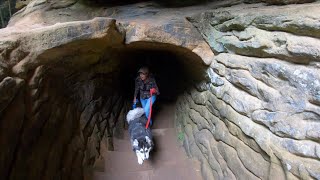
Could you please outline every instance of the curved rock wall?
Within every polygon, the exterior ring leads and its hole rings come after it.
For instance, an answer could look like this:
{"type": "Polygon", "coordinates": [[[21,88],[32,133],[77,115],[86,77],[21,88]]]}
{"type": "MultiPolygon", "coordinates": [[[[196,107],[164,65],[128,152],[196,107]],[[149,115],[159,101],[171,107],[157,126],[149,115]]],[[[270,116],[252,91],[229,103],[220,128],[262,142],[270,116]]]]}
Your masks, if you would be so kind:
{"type": "Polygon", "coordinates": [[[57,25],[50,28],[27,30],[22,33],[18,30],[12,31],[4,29],[1,34],[0,57],[0,92],[1,96],[0,101],[0,144],[1,148],[0,159],[0,175],[6,179],[83,179],[87,171],[86,167],[92,167],[103,151],[112,149],[112,133],[125,111],[126,101],[113,89],[114,82],[110,69],[113,65],[107,64],[102,73],[97,66],[91,65],[97,63],[100,59],[105,57],[105,48],[115,42],[120,43],[122,38],[113,27],[114,22],[107,19],[96,19],[92,21],[57,25]],[[83,31],[80,27],[84,27],[87,31],[83,31]],[[87,69],[88,65],[93,69],[87,69]]]}
{"type": "Polygon", "coordinates": [[[204,37],[215,53],[214,59],[207,72],[210,82],[204,82],[193,90],[186,93],[179,99],[177,106],[177,115],[178,129],[184,130],[186,135],[185,146],[189,154],[201,160],[202,164],[202,171],[205,179],[320,179],[320,68],[320,41],[319,37],[320,27],[320,2],[311,4],[282,6],[278,8],[258,5],[242,5],[205,12],[188,18],[204,37]]]}
{"type": "Polygon", "coordinates": [[[119,95],[112,91],[110,80],[107,76],[98,76],[94,77],[93,74],[81,72],[82,76],[76,74],[75,77],[66,77],[65,74],[55,74],[43,66],[39,66],[31,75],[28,79],[24,80],[19,78],[6,77],[1,82],[0,91],[2,95],[1,102],[1,133],[1,176],[10,179],[19,179],[23,178],[34,179],[81,179],[86,171],[82,168],[93,166],[95,162],[99,157],[101,152],[112,149],[112,135],[116,124],[125,110],[124,100],[119,95]],[[108,88],[107,92],[104,87],[108,88]]]}

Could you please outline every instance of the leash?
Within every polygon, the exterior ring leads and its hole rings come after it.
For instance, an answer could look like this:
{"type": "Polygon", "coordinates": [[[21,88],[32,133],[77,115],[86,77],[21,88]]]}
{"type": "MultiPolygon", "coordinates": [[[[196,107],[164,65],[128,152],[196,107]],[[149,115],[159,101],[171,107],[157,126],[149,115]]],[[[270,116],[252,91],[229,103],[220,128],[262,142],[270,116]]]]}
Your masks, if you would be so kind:
{"type": "Polygon", "coordinates": [[[149,113],[148,120],[146,124],[145,128],[148,129],[151,118],[152,110],[152,96],[154,92],[155,94],[155,89],[153,88],[151,89],[150,90],[150,108],[149,113]]]}

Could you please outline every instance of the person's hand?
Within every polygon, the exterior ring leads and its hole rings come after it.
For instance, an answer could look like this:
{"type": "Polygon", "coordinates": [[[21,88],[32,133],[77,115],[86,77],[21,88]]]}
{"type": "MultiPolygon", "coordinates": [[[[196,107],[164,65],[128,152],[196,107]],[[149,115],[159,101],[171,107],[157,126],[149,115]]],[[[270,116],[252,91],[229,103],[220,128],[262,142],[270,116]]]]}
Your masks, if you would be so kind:
{"type": "Polygon", "coordinates": [[[155,88],[151,88],[150,91],[151,94],[155,94],[157,91],[155,88]]]}
{"type": "Polygon", "coordinates": [[[134,97],[133,103],[136,103],[136,97],[134,97]]]}

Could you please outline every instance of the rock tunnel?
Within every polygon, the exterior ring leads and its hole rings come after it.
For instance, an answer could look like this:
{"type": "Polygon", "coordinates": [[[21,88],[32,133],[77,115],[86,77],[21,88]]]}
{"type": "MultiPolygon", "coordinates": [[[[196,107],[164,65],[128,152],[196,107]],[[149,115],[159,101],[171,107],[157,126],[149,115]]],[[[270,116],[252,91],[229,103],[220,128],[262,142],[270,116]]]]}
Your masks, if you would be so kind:
{"type": "MultiPolygon", "coordinates": [[[[53,94],[62,94],[64,101],[67,99],[78,114],[80,122],[80,130],[82,130],[84,138],[88,137],[87,142],[83,142],[88,145],[84,153],[87,167],[92,166],[99,166],[98,158],[102,156],[109,156],[103,154],[105,150],[110,151],[117,151],[114,137],[117,136],[126,136],[124,130],[127,125],[125,122],[125,115],[131,108],[134,89],[134,81],[137,76],[137,70],[142,66],[148,66],[156,79],[161,95],[158,97],[153,109],[159,110],[158,106],[164,106],[174,104],[180,95],[195,87],[196,85],[209,80],[205,76],[206,66],[198,55],[185,48],[163,43],[136,42],[126,46],[115,48],[104,56],[96,63],[83,69],[77,69],[72,74],[72,66],[77,67],[77,63],[70,66],[56,66],[54,65],[47,70],[48,85],[50,90],[49,97],[53,94]],[[54,83],[60,80],[64,80],[59,83],[54,83]]],[[[169,123],[159,121],[156,117],[155,122],[159,127],[163,127],[162,123],[169,123]]],[[[176,135],[168,138],[176,139],[176,135]]],[[[89,179],[94,175],[86,175],[89,179]]],[[[57,102],[57,97],[51,100],[57,102]]],[[[160,113],[155,110],[153,114],[160,113]]]]}
{"type": "Polygon", "coordinates": [[[132,104],[134,88],[134,81],[137,76],[137,70],[142,66],[148,66],[155,77],[161,94],[158,98],[156,105],[175,103],[180,95],[199,84],[209,80],[205,73],[207,66],[198,55],[186,48],[166,43],[150,42],[136,42],[125,45],[120,42],[124,39],[115,28],[112,33],[108,32],[116,45],[112,44],[112,47],[103,45],[110,43],[110,37],[101,37],[84,40],[72,40],[67,43],[44,51],[38,54],[35,60],[44,64],[35,66],[31,64],[23,67],[28,67],[27,72],[19,72],[21,78],[4,78],[3,82],[14,88],[15,92],[5,92],[15,94],[8,105],[1,113],[2,123],[12,118],[12,123],[1,126],[11,130],[2,130],[2,137],[10,135],[13,139],[2,139],[8,150],[2,157],[3,163],[2,173],[9,179],[19,179],[25,177],[29,177],[33,179],[76,179],[82,177],[91,179],[90,172],[85,168],[95,166],[105,151],[114,151],[113,136],[122,136],[126,125],[125,116],[132,104]],[[21,106],[20,111],[13,115],[12,114],[17,104],[21,106]]]}
{"type": "MultiPolygon", "coordinates": [[[[121,163],[103,154],[118,149],[115,137],[125,138],[125,115],[131,107],[133,97],[134,83],[138,68],[143,65],[148,65],[156,78],[161,93],[155,106],[170,106],[174,132],[163,133],[167,139],[178,138],[189,158],[199,162],[201,177],[188,179],[320,179],[320,147],[319,143],[320,95],[319,73],[320,32],[317,23],[320,18],[320,1],[301,1],[297,4],[274,6],[269,4],[297,3],[297,1],[238,1],[209,1],[203,5],[184,7],[162,7],[148,1],[141,1],[109,7],[92,7],[75,0],[59,1],[34,0],[14,15],[6,28],[0,30],[0,176],[10,180],[27,179],[92,179],[92,171],[100,167],[102,160],[113,161],[107,168],[112,170],[113,166],[122,166],[121,161],[129,164],[130,158],[120,153],[121,163]]],[[[188,175],[188,167],[184,166],[178,173],[188,175]]],[[[173,168],[169,168],[158,177],[166,177],[173,168]]],[[[103,176],[99,179],[109,179],[103,176]]],[[[170,153],[166,158],[171,159],[170,153]]]]}
{"type": "Polygon", "coordinates": [[[136,78],[138,66],[148,66],[157,80],[158,87],[161,88],[161,94],[160,99],[169,100],[176,100],[178,96],[192,85],[205,80],[205,65],[199,56],[187,49],[175,46],[158,43],[148,43],[138,42],[128,46],[126,49],[119,52],[119,57],[117,61],[119,62],[119,78],[120,84],[119,91],[126,97],[132,100],[134,88],[132,81],[136,78]],[[130,83],[124,83],[126,82],[132,82],[130,83]]]}

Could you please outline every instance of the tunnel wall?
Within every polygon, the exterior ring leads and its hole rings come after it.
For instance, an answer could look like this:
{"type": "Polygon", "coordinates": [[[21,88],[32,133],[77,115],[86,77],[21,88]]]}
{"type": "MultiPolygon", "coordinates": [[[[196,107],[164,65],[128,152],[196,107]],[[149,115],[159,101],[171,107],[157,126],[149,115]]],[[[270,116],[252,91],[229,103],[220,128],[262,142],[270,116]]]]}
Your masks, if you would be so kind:
{"type": "Polygon", "coordinates": [[[102,158],[103,152],[113,149],[112,142],[112,137],[115,127],[119,121],[123,122],[123,116],[127,106],[125,101],[117,92],[112,90],[112,84],[108,75],[97,75],[87,72],[76,73],[69,77],[65,73],[49,72],[52,70],[44,66],[38,66],[26,81],[16,78],[6,77],[1,83],[1,90],[3,97],[12,97],[12,99],[1,112],[1,174],[8,179],[81,179],[88,175],[89,177],[90,167],[94,166],[98,158],[102,158]]]}
{"type": "Polygon", "coordinates": [[[123,42],[123,37],[114,27],[114,20],[98,18],[87,22],[73,22],[68,24],[56,25],[52,28],[33,30],[22,33],[13,33],[9,39],[5,31],[1,33],[0,58],[0,92],[1,96],[0,105],[0,148],[0,176],[7,179],[83,179],[90,176],[89,172],[102,157],[103,152],[113,149],[112,144],[112,136],[116,125],[122,125],[117,123],[119,119],[123,122],[124,108],[128,107],[125,101],[113,87],[112,65],[108,64],[104,69],[96,65],[101,59],[110,59],[105,52],[110,46],[115,47],[123,42]]]}
{"type": "Polygon", "coordinates": [[[213,62],[206,72],[211,79],[211,83],[199,83],[194,89],[184,93],[177,102],[177,129],[185,133],[185,139],[184,144],[189,155],[198,158],[202,164],[202,173],[205,179],[320,179],[320,143],[320,108],[319,93],[320,87],[319,54],[320,50],[319,29],[311,21],[320,19],[314,12],[319,12],[319,3],[279,7],[260,7],[256,5],[244,10],[240,7],[226,8],[205,12],[189,18],[206,40],[215,53],[213,62]]]}
{"type": "MultiPolygon", "coordinates": [[[[141,41],[124,45],[124,34],[112,19],[104,18],[96,18],[88,21],[81,21],[58,24],[46,28],[30,29],[22,33],[4,29],[0,35],[0,63],[0,90],[2,97],[0,102],[1,144],[0,158],[1,176],[10,179],[68,179],[77,179],[90,178],[92,169],[96,167],[103,167],[103,158],[105,151],[112,150],[112,135],[122,135],[118,131],[124,128],[124,116],[131,104],[133,97],[129,95],[123,96],[124,92],[119,89],[119,84],[134,84],[133,79],[121,79],[119,73],[125,76],[127,72],[121,70],[126,70],[130,60],[134,62],[139,60],[143,54],[154,56],[153,52],[163,52],[167,58],[166,64],[170,65],[170,60],[175,61],[194,67],[194,63],[203,67],[200,57],[184,47],[179,47],[171,44],[141,41]],[[136,58],[131,57],[136,50],[141,54],[136,58]],[[128,54],[121,58],[120,54],[128,54]]],[[[162,64],[158,57],[154,57],[153,64],[162,64]]],[[[136,74],[137,69],[130,66],[129,70],[136,74]]],[[[133,89],[126,89],[125,93],[133,92],[133,89]]],[[[187,77],[195,76],[191,71],[187,77]]]]}

